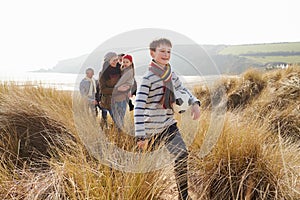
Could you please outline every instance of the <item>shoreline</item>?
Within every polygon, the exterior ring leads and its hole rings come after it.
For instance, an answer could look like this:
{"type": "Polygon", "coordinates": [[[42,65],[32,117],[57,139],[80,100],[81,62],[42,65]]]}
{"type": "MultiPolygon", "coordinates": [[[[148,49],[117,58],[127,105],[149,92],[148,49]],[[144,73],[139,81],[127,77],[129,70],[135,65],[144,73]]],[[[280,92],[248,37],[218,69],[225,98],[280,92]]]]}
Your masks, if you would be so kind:
{"type": "MultiPolygon", "coordinates": [[[[22,77],[22,73],[17,75],[13,77],[6,76],[6,78],[1,77],[0,83],[12,83],[18,85],[27,86],[31,86],[35,87],[40,86],[47,88],[52,88],[57,90],[70,91],[78,91],[79,82],[84,76],[84,74],[77,74],[55,73],[48,73],[29,72],[30,74],[26,73],[26,75],[22,77]],[[45,76],[45,74],[52,74],[52,76],[45,76]],[[29,76],[33,73],[35,76],[29,76]]],[[[237,75],[209,75],[205,76],[179,76],[181,80],[185,87],[191,89],[196,86],[206,86],[211,87],[217,81],[223,78],[237,78],[237,75]]],[[[142,76],[136,76],[136,80],[139,86],[142,76]]]]}

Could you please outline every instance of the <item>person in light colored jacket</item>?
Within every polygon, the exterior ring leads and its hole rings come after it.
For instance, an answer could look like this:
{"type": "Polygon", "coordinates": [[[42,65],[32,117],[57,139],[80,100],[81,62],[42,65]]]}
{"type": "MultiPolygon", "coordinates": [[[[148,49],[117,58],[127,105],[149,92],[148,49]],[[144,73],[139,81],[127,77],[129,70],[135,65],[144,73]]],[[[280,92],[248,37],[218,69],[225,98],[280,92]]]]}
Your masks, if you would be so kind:
{"type": "Polygon", "coordinates": [[[99,104],[98,103],[95,98],[96,90],[96,81],[93,77],[94,73],[94,70],[91,68],[87,68],[86,71],[86,77],[83,78],[80,83],[79,88],[81,96],[87,100],[88,101],[88,105],[90,109],[94,114],[95,116],[95,105],[99,104]]]}

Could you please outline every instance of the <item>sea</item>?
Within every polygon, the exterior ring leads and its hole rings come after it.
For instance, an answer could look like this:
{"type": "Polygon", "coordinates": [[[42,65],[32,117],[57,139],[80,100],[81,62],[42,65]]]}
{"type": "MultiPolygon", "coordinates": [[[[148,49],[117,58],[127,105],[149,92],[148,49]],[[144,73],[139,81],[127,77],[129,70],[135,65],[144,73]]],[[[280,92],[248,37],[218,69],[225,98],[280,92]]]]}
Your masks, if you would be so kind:
{"type": "MultiPolygon", "coordinates": [[[[60,73],[44,72],[28,72],[16,71],[14,72],[11,71],[7,72],[0,72],[0,80],[2,83],[7,82],[14,82],[17,84],[36,85],[40,85],[46,87],[54,88],[58,90],[79,91],[79,85],[80,81],[84,78],[85,74],[60,73]]],[[[211,75],[209,76],[180,76],[180,80],[183,82],[186,87],[191,87],[208,85],[212,85],[217,79],[221,78],[221,75],[211,75]]],[[[141,80],[142,76],[136,76],[137,83],[139,84],[141,80]]]]}

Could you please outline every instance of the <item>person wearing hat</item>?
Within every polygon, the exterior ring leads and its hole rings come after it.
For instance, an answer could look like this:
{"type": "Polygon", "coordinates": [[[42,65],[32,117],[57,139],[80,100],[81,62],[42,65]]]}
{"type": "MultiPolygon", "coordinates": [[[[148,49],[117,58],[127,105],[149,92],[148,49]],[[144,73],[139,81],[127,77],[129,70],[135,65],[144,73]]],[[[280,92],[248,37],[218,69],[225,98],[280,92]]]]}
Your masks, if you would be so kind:
{"type": "Polygon", "coordinates": [[[116,64],[118,64],[118,55],[114,52],[107,52],[104,57],[104,61],[102,69],[99,74],[99,88],[101,96],[100,103],[103,112],[102,115],[101,123],[100,123],[102,127],[105,126],[107,127],[107,112],[105,116],[105,111],[108,111],[110,114],[114,122],[116,121],[113,115],[112,110],[112,100],[113,102],[112,95],[113,91],[121,76],[121,72],[120,67],[116,64]]]}
{"type": "MultiPolygon", "coordinates": [[[[137,83],[135,79],[134,77],[134,83],[132,87],[131,86],[131,90],[130,93],[131,91],[131,96],[135,95],[136,97],[137,83]]],[[[123,53],[119,53],[121,54],[118,54],[119,61],[117,65],[121,66],[122,65],[123,57],[124,56],[126,55],[123,53]]],[[[129,111],[133,111],[134,109],[134,104],[133,104],[131,99],[129,97],[128,103],[129,107],[129,111]]]]}
{"type": "Polygon", "coordinates": [[[112,106],[113,115],[115,116],[116,122],[119,128],[122,128],[124,125],[124,117],[126,112],[127,102],[129,101],[129,97],[131,97],[131,88],[133,87],[134,83],[134,67],[133,60],[132,56],[127,54],[122,57],[122,64],[120,68],[121,70],[121,77],[118,82],[115,86],[115,90],[113,92],[113,98],[114,106],[112,106]]]}

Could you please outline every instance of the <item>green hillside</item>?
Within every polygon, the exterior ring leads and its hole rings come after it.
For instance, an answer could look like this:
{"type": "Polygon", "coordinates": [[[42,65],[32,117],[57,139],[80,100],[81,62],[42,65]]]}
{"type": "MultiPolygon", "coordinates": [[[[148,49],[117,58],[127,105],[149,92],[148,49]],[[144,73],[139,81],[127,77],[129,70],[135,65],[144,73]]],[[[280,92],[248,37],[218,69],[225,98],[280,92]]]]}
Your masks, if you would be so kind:
{"type": "Polygon", "coordinates": [[[263,64],[274,62],[279,63],[279,62],[290,63],[300,63],[300,56],[245,56],[245,58],[247,58],[263,64]]]}
{"type": "Polygon", "coordinates": [[[223,49],[220,52],[219,50],[219,54],[227,55],[231,54],[232,55],[238,55],[252,53],[259,53],[282,52],[300,52],[300,42],[290,42],[288,43],[274,43],[266,44],[268,43],[260,44],[238,45],[234,45],[228,46],[223,49]]]}
{"type": "Polygon", "coordinates": [[[290,43],[279,43],[263,44],[241,45],[236,45],[228,46],[219,51],[219,55],[232,55],[236,56],[243,57],[257,63],[264,65],[268,63],[276,63],[280,62],[293,64],[298,63],[300,63],[300,42],[294,42],[290,43]]]}

